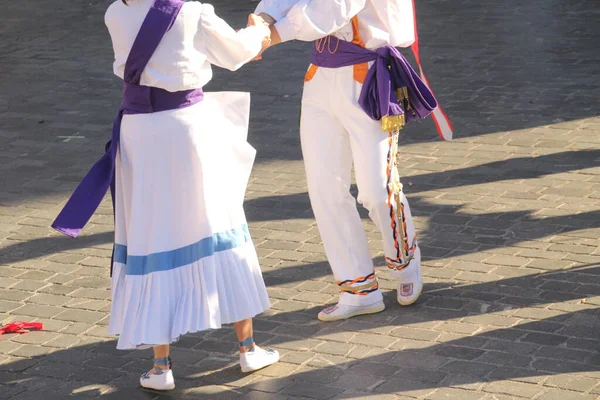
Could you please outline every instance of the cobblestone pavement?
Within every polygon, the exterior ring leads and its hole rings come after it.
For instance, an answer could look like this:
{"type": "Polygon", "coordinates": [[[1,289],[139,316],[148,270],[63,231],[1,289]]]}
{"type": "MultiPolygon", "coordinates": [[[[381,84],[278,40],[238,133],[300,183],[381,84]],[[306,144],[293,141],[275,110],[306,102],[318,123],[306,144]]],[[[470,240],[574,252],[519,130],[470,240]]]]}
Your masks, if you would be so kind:
{"type": "MultiPolygon", "coordinates": [[[[247,212],[274,308],[256,320],[257,340],[281,350],[282,362],[252,375],[242,375],[236,366],[235,339],[231,328],[187,336],[174,346],[178,391],[162,396],[137,389],[137,377],[149,367],[149,352],[116,352],[114,339],[106,334],[109,306],[108,264],[112,237],[112,214],[107,201],[80,239],[72,240],[53,233],[48,226],[66,197],[101,151],[119,101],[119,83],[111,74],[111,46],[101,19],[109,0],[4,0],[0,16],[0,321],[39,320],[46,324],[45,332],[0,336],[0,399],[64,399],[69,393],[81,398],[146,399],[222,398],[227,399],[353,399],[504,400],[516,398],[547,400],[590,400],[600,398],[600,74],[599,29],[597,0],[562,1],[418,0],[424,63],[437,95],[455,124],[457,140],[446,144],[438,140],[431,120],[414,124],[403,132],[404,181],[418,225],[425,261],[426,290],[418,304],[402,309],[394,302],[394,283],[383,271],[380,275],[387,306],[385,313],[336,323],[319,323],[315,317],[321,305],[335,301],[336,291],[312,216],[304,180],[297,127],[302,78],[307,62],[308,44],[286,44],[267,53],[263,62],[250,65],[237,74],[218,71],[210,89],[248,90],[254,93],[250,140],[260,153],[248,191],[247,212]]],[[[216,11],[240,28],[253,4],[246,0],[215,0],[216,11]]],[[[380,261],[379,238],[372,224],[364,219],[375,257],[380,261]]]]}

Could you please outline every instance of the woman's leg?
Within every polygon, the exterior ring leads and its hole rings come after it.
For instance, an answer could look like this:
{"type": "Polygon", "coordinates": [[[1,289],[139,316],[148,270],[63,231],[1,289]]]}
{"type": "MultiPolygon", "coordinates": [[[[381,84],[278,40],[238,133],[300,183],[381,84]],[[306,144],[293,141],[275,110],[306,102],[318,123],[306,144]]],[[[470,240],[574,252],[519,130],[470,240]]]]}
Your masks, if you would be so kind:
{"type": "Polygon", "coordinates": [[[237,322],[233,324],[239,342],[240,356],[240,365],[243,372],[251,372],[265,367],[275,363],[279,360],[279,354],[276,350],[268,349],[263,349],[255,345],[253,338],[253,322],[251,317],[237,322]]]}
{"type": "MultiPolygon", "coordinates": [[[[154,354],[154,358],[155,360],[166,359],[164,358],[169,359],[170,351],[170,346],[168,345],[161,345],[153,347],[154,354]]],[[[167,364],[169,365],[157,364],[155,362],[154,366],[155,368],[159,368],[165,370],[171,369],[170,368],[170,363],[167,364]]]]}
{"type": "Polygon", "coordinates": [[[149,371],[140,377],[140,385],[143,387],[158,390],[171,390],[175,388],[173,373],[171,370],[171,364],[169,356],[170,352],[170,346],[168,345],[153,346],[154,358],[154,367],[149,371]]]}
{"type": "Polygon", "coordinates": [[[241,354],[252,350],[255,346],[253,339],[253,327],[252,320],[253,319],[250,318],[234,323],[234,328],[240,345],[239,349],[241,354]]]}

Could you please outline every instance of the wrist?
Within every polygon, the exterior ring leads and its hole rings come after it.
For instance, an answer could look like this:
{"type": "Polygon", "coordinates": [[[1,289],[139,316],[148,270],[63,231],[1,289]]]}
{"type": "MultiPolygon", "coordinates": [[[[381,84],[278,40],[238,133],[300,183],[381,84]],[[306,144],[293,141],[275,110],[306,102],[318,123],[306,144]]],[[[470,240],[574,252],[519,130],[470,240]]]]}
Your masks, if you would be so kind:
{"type": "Polygon", "coordinates": [[[272,25],[276,23],[276,21],[272,16],[268,14],[263,12],[264,13],[260,13],[259,15],[267,24],[272,25]]]}
{"type": "Polygon", "coordinates": [[[281,38],[278,31],[277,30],[274,25],[271,25],[270,27],[271,39],[271,46],[282,43],[281,42],[281,38]]]}

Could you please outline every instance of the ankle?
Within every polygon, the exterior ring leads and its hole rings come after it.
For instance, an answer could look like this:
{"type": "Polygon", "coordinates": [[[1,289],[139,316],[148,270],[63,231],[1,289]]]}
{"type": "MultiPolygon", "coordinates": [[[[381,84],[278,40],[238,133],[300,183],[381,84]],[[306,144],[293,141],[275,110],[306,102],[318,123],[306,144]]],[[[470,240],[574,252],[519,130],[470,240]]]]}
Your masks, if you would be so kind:
{"type": "Polygon", "coordinates": [[[172,363],[171,358],[169,357],[157,357],[159,358],[154,358],[154,366],[156,369],[167,370],[171,369],[172,363]]]}
{"type": "Polygon", "coordinates": [[[246,353],[251,351],[255,348],[255,344],[253,338],[251,337],[239,342],[239,349],[240,353],[246,353]]]}

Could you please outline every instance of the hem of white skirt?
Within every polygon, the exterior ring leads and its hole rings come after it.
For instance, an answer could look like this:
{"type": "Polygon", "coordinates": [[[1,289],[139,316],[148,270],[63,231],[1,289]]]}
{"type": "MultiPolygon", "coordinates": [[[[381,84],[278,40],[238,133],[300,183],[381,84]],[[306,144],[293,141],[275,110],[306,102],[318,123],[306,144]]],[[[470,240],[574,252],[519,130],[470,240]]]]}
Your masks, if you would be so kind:
{"type": "Polygon", "coordinates": [[[112,299],[109,334],[119,336],[117,349],[137,349],[176,342],[182,335],[219,328],[223,325],[254,317],[270,308],[270,303],[254,247],[251,241],[244,245],[230,250],[221,251],[192,263],[172,270],[155,272],[145,275],[127,275],[127,265],[114,262],[112,282],[112,299]]]}
{"type": "MultiPolygon", "coordinates": [[[[183,336],[196,333],[205,331],[221,329],[222,325],[226,325],[230,324],[246,319],[255,317],[270,308],[270,304],[260,312],[250,315],[241,318],[234,321],[223,321],[221,324],[184,332],[180,333],[176,338],[171,338],[170,341],[164,343],[146,344],[137,344],[134,346],[129,346],[117,345],[117,350],[145,350],[156,346],[165,345],[169,345],[177,343],[183,336]]],[[[109,334],[119,337],[119,333],[109,330],[109,334]]]]}

